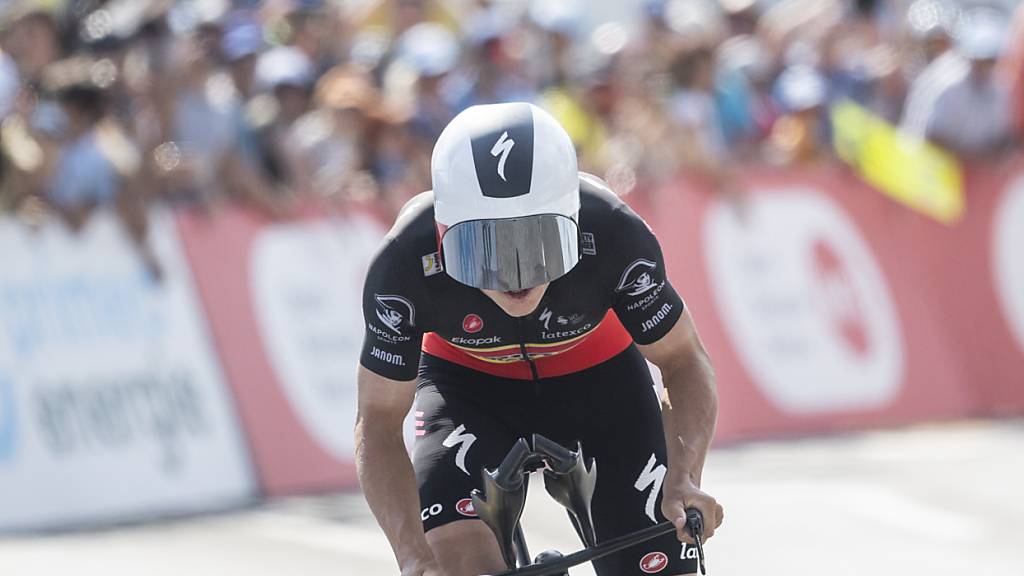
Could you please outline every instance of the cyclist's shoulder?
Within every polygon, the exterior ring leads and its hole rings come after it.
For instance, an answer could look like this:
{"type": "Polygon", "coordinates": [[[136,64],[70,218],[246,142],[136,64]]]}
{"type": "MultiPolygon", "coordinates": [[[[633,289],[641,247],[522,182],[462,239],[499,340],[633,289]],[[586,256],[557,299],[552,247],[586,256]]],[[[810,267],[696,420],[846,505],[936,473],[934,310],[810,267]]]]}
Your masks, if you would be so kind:
{"type": "Polygon", "coordinates": [[[634,229],[639,230],[645,227],[642,220],[611,188],[605,181],[594,175],[580,171],[581,225],[584,230],[588,228],[598,231],[621,235],[628,234],[634,229]],[[641,228],[637,228],[630,224],[641,224],[641,228]]]}
{"type": "Polygon", "coordinates": [[[621,200],[604,180],[590,173],[579,171],[581,210],[598,213],[614,211],[623,204],[621,200]]]}
{"type": "Polygon", "coordinates": [[[436,236],[434,221],[433,194],[430,190],[419,194],[408,201],[400,210],[393,225],[386,235],[374,258],[375,265],[391,274],[399,274],[407,268],[411,273],[421,270],[422,262],[437,251],[436,236]]]}
{"type": "Polygon", "coordinates": [[[400,209],[393,225],[387,234],[389,240],[399,239],[404,240],[411,240],[423,235],[425,232],[432,236],[434,227],[434,194],[432,190],[428,190],[413,197],[400,209]]]}

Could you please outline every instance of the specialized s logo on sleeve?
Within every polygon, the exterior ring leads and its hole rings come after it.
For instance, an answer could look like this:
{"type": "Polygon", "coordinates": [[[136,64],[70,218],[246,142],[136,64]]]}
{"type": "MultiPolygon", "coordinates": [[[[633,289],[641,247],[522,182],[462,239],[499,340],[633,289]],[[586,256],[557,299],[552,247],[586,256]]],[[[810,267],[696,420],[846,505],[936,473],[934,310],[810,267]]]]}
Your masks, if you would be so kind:
{"type": "Polygon", "coordinates": [[[625,292],[631,296],[637,296],[645,293],[657,286],[651,274],[657,266],[655,262],[644,259],[637,259],[625,269],[616,288],[616,292],[625,292]]]}

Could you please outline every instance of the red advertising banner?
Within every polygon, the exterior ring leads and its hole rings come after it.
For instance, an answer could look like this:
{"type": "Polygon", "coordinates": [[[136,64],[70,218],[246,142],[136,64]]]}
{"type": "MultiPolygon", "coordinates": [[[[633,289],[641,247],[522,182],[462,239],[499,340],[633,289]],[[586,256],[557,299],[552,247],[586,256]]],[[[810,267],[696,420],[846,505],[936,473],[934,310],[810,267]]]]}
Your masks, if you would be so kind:
{"type": "Polygon", "coordinates": [[[954,353],[963,359],[965,379],[963,385],[973,397],[980,415],[1018,415],[1024,412],[1024,162],[1009,162],[996,165],[972,166],[967,173],[968,211],[961,225],[920,240],[927,242],[924,254],[929,257],[930,277],[934,282],[937,298],[932,312],[942,319],[954,353]]]}
{"type": "MultiPolygon", "coordinates": [[[[719,442],[896,425],[928,420],[1024,413],[1024,206],[1024,167],[1019,163],[969,168],[965,176],[967,215],[955,225],[946,225],[907,209],[875,191],[842,166],[830,165],[792,170],[762,167],[745,171],[746,200],[738,204],[721,199],[701,184],[684,181],[626,198],[659,234],[673,282],[686,301],[716,367],[720,397],[719,442]]],[[[384,231],[379,219],[359,214],[329,217],[320,213],[285,222],[268,222],[236,208],[210,216],[180,216],[178,224],[219,353],[234,395],[265,493],[275,495],[355,486],[352,438],[356,396],[354,377],[363,331],[359,304],[364,272],[384,231]]]]}
{"type": "Polygon", "coordinates": [[[237,208],[209,216],[181,215],[179,225],[218,350],[234,394],[265,494],[274,495],[355,487],[353,436],[356,394],[355,369],[362,338],[361,295],[364,272],[385,230],[374,217],[358,214],[328,218],[322,215],[271,223],[237,208]]]}
{"type": "Polygon", "coordinates": [[[700,186],[682,182],[655,192],[639,203],[663,243],[673,281],[686,299],[718,372],[721,407],[718,441],[886,425],[964,416],[1021,412],[1024,407],[1024,350],[1011,334],[1013,319],[1024,329],[1024,260],[1013,247],[1024,246],[1024,230],[1024,178],[1010,167],[970,171],[968,217],[952,228],[905,209],[864,185],[841,167],[825,166],[797,171],[762,168],[745,173],[748,200],[739,207],[719,199],[700,186]]]}

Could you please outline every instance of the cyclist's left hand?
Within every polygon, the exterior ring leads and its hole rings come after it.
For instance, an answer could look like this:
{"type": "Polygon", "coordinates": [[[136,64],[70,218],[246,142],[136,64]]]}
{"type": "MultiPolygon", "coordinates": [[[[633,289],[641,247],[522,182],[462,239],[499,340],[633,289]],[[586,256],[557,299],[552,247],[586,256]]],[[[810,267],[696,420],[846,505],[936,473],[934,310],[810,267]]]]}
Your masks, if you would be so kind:
{"type": "Polygon", "coordinates": [[[663,489],[663,496],[661,508],[663,515],[675,524],[677,537],[682,542],[693,544],[693,538],[686,530],[686,509],[691,507],[699,510],[703,516],[704,522],[702,540],[706,541],[712,537],[723,520],[723,508],[714,498],[700,489],[687,472],[682,471],[675,473],[670,469],[666,474],[663,489]]]}

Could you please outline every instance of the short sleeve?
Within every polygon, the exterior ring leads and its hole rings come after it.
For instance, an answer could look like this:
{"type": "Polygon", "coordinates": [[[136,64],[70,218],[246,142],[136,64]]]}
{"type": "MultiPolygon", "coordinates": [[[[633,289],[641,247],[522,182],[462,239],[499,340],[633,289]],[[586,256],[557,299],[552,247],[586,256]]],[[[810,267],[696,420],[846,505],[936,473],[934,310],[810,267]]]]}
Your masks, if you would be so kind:
{"type": "Polygon", "coordinates": [[[614,282],[613,309],[635,342],[642,345],[656,342],[671,330],[683,312],[684,303],[668,280],[663,254],[656,236],[643,220],[625,204],[617,209],[616,220],[617,225],[616,236],[618,241],[611,264],[614,282]]]}
{"type": "Polygon", "coordinates": [[[364,287],[362,304],[365,332],[360,362],[362,366],[379,375],[389,379],[405,381],[416,379],[419,364],[424,322],[422,314],[424,297],[417,292],[419,283],[409,281],[402,272],[397,252],[390,243],[377,255],[369,270],[364,287]]]}

